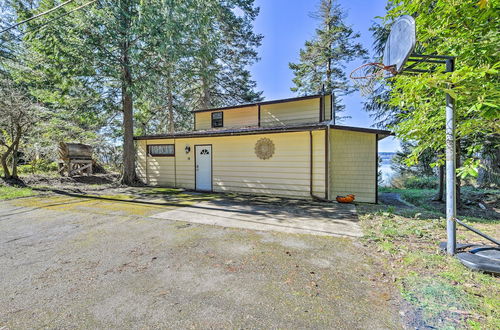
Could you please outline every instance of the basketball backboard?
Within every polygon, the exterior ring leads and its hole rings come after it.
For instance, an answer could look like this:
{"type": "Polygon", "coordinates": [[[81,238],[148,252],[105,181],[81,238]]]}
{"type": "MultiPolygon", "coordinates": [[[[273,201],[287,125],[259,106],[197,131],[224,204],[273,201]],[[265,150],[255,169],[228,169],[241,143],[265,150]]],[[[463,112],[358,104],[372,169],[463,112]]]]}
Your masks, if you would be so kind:
{"type": "Polygon", "coordinates": [[[383,65],[393,67],[398,74],[403,70],[404,65],[415,48],[416,40],[416,34],[415,21],[413,17],[408,15],[403,15],[394,22],[392,26],[391,31],[385,46],[383,60],[383,65]]]}

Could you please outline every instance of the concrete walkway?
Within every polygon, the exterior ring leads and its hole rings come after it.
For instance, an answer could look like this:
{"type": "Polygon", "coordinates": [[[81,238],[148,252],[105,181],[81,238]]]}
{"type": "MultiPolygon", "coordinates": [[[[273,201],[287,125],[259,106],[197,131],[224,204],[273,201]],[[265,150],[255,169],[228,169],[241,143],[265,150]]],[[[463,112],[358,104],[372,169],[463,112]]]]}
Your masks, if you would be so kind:
{"type": "Polygon", "coordinates": [[[178,208],[153,215],[154,218],[220,226],[225,227],[267,231],[328,236],[340,236],[359,237],[363,235],[359,225],[355,207],[351,204],[322,203],[317,204],[306,201],[284,200],[277,204],[253,198],[245,201],[226,198],[201,202],[189,207],[178,208]]]}

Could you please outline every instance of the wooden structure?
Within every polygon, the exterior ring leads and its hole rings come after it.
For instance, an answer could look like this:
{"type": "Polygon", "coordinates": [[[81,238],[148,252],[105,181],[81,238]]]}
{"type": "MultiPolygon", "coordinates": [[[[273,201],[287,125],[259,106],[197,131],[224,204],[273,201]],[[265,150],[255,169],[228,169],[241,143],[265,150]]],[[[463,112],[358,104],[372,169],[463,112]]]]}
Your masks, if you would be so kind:
{"type": "Polygon", "coordinates": [[[62,175],[72,176],[75,175],[84,175],[82,174],[91,175],[93,172],[93,164],[94,162],[92,158],[92,147],[88,145],[76,143],[67,143],[61,142],[59,146],[59,153],[60,157],[59,166],[59,173],[62,175]]]}
{"type": "Polygon", "coordinates": [[[390,135],[389,131],[337,125],[331,120],[334,114],[330,95],[314,95],[289,99],[263,102],[223,108],[200,110],[194,112],[194,131],[162,135],[136,136],[136,168],[138,177],[146,184],[153,186],[176,187],[201,191],[234,192],[302,198],[334,200],[337,195],[356,194],[356,201],[377,203],[377,178],[378,170],[377,151],[378,141],[390,135]]]}

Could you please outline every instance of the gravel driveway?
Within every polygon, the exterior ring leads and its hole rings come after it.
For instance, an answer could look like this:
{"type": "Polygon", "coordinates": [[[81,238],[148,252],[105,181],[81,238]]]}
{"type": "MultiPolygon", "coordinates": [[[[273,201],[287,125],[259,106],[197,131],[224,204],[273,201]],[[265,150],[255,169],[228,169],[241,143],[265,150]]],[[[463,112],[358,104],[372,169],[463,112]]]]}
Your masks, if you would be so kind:
{"type": "Polygon", "coordinates": [[[134,203],[109,199],[96,199],[56,195],[19,199],[0,203],[0,329],[43,328],[191,328],[196,329],[219,328],[289,328],[397,329],[403,327],[397,310],[398,298],[389,281],[385,280],[379,261],[367,253],[357,238],[334,237],[234,229],[151,217],[179,206],[134,203]]]}

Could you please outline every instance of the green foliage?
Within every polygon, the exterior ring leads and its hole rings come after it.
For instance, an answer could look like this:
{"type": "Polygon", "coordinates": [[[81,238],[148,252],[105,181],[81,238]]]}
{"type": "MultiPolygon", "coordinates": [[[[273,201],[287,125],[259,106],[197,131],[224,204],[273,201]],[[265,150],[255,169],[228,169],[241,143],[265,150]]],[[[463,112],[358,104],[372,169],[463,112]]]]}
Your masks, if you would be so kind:
{"type": "Polygon", "coordinates": [[[404,188],[413,189],[436,189],[438,186],[438,181],[436,177],[422,176],[408,176],[403,179],[403,186],[404,188]]]}
{"type": "Polygon", "coordinates": [[[258,9],[253,7],[253,0],[224,2],[216,1],[191,1],[163,10],[166,14],[159,16],[164,33],[157,35],[158,48],[153,58],[155,68],[146,87],[138,99],[135,116],[137,123],[137,129],[140,134],[155,134],[175,131],[192,129],[192,117],[191,110],[259,101],[262,93],[255,91],[256,84],[251,78],[248,67],[258,59],[255,49],[260,45],[262,37],[252,32],[252,23],[258,13],[258,9]],[[236,6],[241,10],[239,15],[232,9],[236,6]],[[187,44],[185,40],[192,41],[187,44]]]}
{"type": "MultiPolygon", "coordinates": [[[[388,274],[399,287],[402,295],[418,313],[416,323],[410,327],[421,328],[458,329],[474,327],[481,329],[497,329],[499,325],[500,283],[494,276],[466,268],[455,258],[439,253],[437,245],[446,238],[445,221],[420,207],[412,211],[416,216],[403,214],[403,209],[397,209],[392,213],[384,212],[385,206],[358,205],[358,210],[366,241],[387,263],[388,274]]],[[[498,223],[484,218],[480,230],[494,234],[498,223]]],[[[463,242],[473,242],[477,239],[472,232],[458,230],[463,242]]],[[[418,192],[427,190],[398,190],[398,192],[408,192],[416,200],[422,197],[418,192]]]]}
{"type": "MultiPolygon", "coordinates": [[[[345,13],[335,0],[321,0],[320,8],[315,16],[320,22],[313,39],[305,42],[305,48],[300,50],[300,63],[289,63],[289,65],[294,74],[292,91],[297,92],[302,95],[312,94],[316,94],[320,92],[324,89],[325,93],[330,94],[335,93],[339,95],[344,95],[353,91],[352,87],[348,84],[348,79],[345,70],[345,63],[357,58],[366,56],[366,51],[360,43],[354,41],[359,38],[359,34],[354,32],[351,27],[345,24],[345,13]]],[[[346,107],[341,104],[338,98],[335,101],[336,109],[336,113],[339,113],[346,107]]]]}
{"type": "Polygon", "coordinates": [[[452,285],[448,281],[438,278],[425,277],[421,278],[419,274],[415,274],[404,279],[402,293],[404,298],[417,307],[423,310],[423,317],[426,323],[435,325],[441,328],[455,328],[453,322],[446,320],[445,316],[451,312],[469,310],[476,307],[476,298],[472,302],[470,298],[462,289],[452,285]]]}
{"type": "Polygon", "coordinates": [[[436,174],[436,170],[434,166],[442,156],[431,150],[426,150],[417,156],[412,152],[416,146],[415,142],[402,141],[400,145],[400,150],[396,152],[395,156],[392,159],[391,167],[395,170],[397,174],[404,176],[409,175],[417,175],[432,176],[436,174]]]}
{"type": "Polygon", "coordinates": [[[25,197],[35,195],[35,193],[32,189],[19,187],[5,186],[0,184],[0,200],[12,199],[14,198],[25,197]]]}
{"type": "MultiPolygon", "coordinates": [[[[60,141],[85,143],[100,147],[101,151],[112,151],[112,155],[102,155],[102,159],[110,159],[114,166],[124,169],[128,181],[133,177],[134,153],[132,137],[135,129],[138,134],[154,134],[189,129],[192,122],[191,109],[255,101],[261,100],[260,92],[255,91],[256,84],[251,78],[248,67],[258,59],[255,49],[263,37],[254,33],[252,24],[258,13],[253,0],[176,0],[154,1],[124,0],[120,1],[100,0],[80,10],[72,11],[83,3],[76,1],[68,4],[51,13],[19,26],[0,40],[0,59],[4,55],[7,60],[0,62],[0,72],[7,72],[17,82],[25,86],[33,97],[49,110],[23,149],[27,154],[52,159],[57,157],[55,147],[60,141]],[[117,140],[123,138],[125,142],[121,150],[124,157],[119,167],[115,155],[117,140]],[[16,45],[15,57],[10,50],[16,45]]],[[[2,26],[33,16],[61,3],[53,0],[16,0],[2,4],[2,26]]]]}
{"type": "Polygon", "coordinates": [[[31,174],[42,173],[44,174],[49,173],[56,173],[58,170],[58,163],[43,159],[39,159],[41,160],[32,160],[29,164],[20,166],[20,173],[33,173],[31,174]]]}
{"type": "MultiPolygon", "coordinates": [[[[462,177],[473,176],[477,174],[479,162],[478,156],[482,149],[485,141],[492,139],[500,130],[500,110],[498,105],[500,98],[498,48],[500,41],[499,34],[498,1],[489,1],[480,6],[474,1],[434,0],[401,0],[392,2],[394,6],[384,18],[387,23],[403,14],[416,16],[417,28],[418,50],[426,54],[457,56],[455,73],[443,73],[444,67],[439,67],[432,73],[424,73],[417,75],[400,75],[390,80],[391,90],[388,105],[398,108],[396,123],[391,127],[399,137],[406,141],[415,141],[416,143],[408,159],[410,163],[415,163],[420,155],[429,150],[439,153],[445,148],[445,94],[449,93],[456,101],[457,135],[464,149],[463,157],[465,160],[462,168],[458,172],[462,177]]],[[[431,68],[431,63],[420,67],[422,69],[431,68]]]]}

